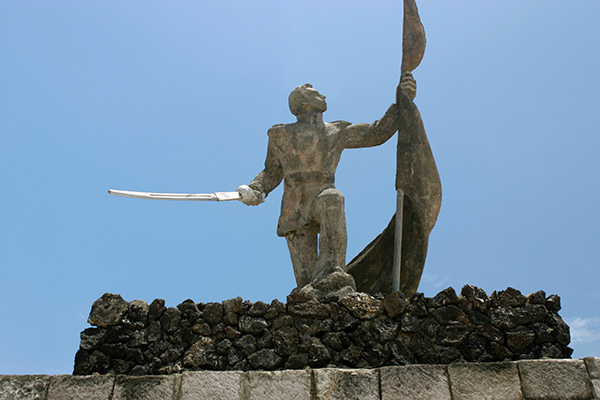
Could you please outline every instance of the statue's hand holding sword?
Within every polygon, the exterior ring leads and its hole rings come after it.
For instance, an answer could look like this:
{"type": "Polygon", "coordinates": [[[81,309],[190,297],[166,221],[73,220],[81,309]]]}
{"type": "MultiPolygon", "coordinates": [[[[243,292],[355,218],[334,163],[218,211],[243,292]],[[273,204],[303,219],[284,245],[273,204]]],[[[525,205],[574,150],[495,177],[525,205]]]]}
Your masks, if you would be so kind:
{"type": "Polygon", "coordinates": [[[124,197],[143,199],[168,200],[189,201],[229,201],[238,200],[247,205],[258,205],[264,202],[265,197],[264,193],[260,193],[245,185],[240,185],[236,191],[207,193],[193,193],[189,194],[183,193],[157,193],[117,190],[111,189],[108,191],[110,194],[124,197]]]}

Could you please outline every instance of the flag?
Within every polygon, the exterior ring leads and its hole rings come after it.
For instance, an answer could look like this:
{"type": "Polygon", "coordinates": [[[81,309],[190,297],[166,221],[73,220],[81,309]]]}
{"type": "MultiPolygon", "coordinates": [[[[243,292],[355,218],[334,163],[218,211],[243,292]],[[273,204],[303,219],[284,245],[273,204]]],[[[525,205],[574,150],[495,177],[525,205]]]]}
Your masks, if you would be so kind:
{"type": "MultiPolygon", "coordinates": [[[[429,235],[435,224],[441,205],[441,183],[419,110],[407,94],[403,93],[398,85],[396,100],[399,111],[396,182],[396,189],[404,192],[404,201],[402,209],[402,233],[400,291],[409,296],[416,293],[422,274],[427,252],[429,235]]],[[[385,230],[377,237],[347,265],[347,270],[355,279],[358,291],[369,293],[390,293],[392,289],[392,277],[394,254],[394,236],[396,220],[394,215],[385,230]]],[[[404,0],[403,50],[401,72],[411,72],[417,67],[423,58],[425,47],[425,33],[418,12],[415,0],[404,0]]]]}

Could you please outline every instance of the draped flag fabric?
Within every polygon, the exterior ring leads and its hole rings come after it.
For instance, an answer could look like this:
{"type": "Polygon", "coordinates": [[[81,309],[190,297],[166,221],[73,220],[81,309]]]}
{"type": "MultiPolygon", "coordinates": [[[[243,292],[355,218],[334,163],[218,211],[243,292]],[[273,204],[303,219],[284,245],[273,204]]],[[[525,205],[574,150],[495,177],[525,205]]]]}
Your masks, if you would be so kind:
{"type": "MultiPolygon", "coordinates": [[[[396,188],[404,193],[402,228],[400,291],[409,296],[416,292],[421,278],[427,252],[429,235],[436,221],[441,205],[441,186],[440,179],[419,111],[409,96],[401,91],[399,86],[397,90],[397,102],[399,113],[396,183],[396,188]]],[[[392,289],[392,278],[394,250],[395,215],[386,229],[347,265],[347,271],[354,276],[359,291],[370,293],[390,293],[392,289]]],[[[410,72],[418,66],[423,56],[425,47],[425,35],[414,0],[404,0],[404,18],[402,72],[410,72]]]]}

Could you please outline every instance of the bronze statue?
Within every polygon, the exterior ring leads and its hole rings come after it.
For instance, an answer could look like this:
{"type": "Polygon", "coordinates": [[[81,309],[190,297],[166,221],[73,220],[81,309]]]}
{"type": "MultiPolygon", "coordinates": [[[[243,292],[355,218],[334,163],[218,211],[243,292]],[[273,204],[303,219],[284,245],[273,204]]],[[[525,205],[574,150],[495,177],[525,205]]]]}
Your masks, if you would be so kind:
{"type": "MultiPolygon", "coordinates": [[[[398,125],[398,107],[393,103],[382,118],[371,124],[366,123],[352,124],[345,121],[323,122],[323,114],[328,108],[324,97],[308,83],[293,89],[289,97],[290,111],[298,118],[296,123],[275,125],[268,131],[269,141],[264,170],[259,173],[249,185],[238,188],[242,196],[241,201],[248,205],[257,205],[263,202],[265,197],[284,180],[284,191],[277,235],[286,237],[298,286],[303,287],[321,274],[324,268],[334,266],[345,267],[347,237],[344,208],[344,195],[334,187],[334,175],[343,150],[349,148],[357,148],[377,146],[385,142],[396,132],[398,125]]],[[[402,90],[414,97],[416,93],[416,84],[411,74],[407,72],[401,82],[402,90]]]]}
{"type": "Polygon", "coordinates": [[[414,0],[404,0],[403,52],[400,83],[396,93],[396,103],[391,105],[382,118],[370,124],[364,123],[353,124],[345,121],[323,122],[323,114],[328,108],[324,97],[308,83],[293,89],[289,97],[289,109],[297,118],[296,123],[275,125],[268,131],[269,139],[265,167],[249,185],[242,185],[234,192],[220,192],[205,194],[152,193],[109,190],[109,193],[127,197],[170,200],[206,200],[222,201],[239,200],[248,205],[257,205],[263,202],[268,194],[284,180],[284,190],[277,234],[286,238],[298,287],[318,293],[360,291],[371,293],[387,293],[400,290],[407,296],[417,291],[424,265],[429,235],[435,223],[441,204],[441,187],[439,177],[419,112],[413,101],[416,95],[416,84],[411,73],[419,64],[425,51],[425,35],[414,0]],[[386,229],[347,266],[345,266],[347,239],[343,194],[334,186],[336,168],[344,149],[378,146],[388,140],[397,131],[399,132],[396,182],[398,211],[386,229]]]}

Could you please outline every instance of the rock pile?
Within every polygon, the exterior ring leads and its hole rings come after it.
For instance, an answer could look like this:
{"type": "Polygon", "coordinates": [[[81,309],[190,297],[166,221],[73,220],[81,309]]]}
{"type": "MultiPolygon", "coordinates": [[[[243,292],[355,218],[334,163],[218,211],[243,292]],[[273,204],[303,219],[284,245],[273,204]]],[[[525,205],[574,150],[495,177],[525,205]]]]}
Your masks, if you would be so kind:
{"type": "Polygon", "coordinates": [[[571,354],[569,328],[557,313],[560,309],[560,299],[557,295],[546,296],[542,290],[526,296],[511,288],[488,295],[481,289],[467,285],[458,296],[451,287],[428,299],[418,293],[407,300],[400,292],[384,296],[373,296],[363,293],[351,293],[340,299],[322,302],[306,293],[292,292],[287,299],[287,305],[275,299],[270,305],[260,301],[253,303],[237,298],[217,303],[197,303],[188,299],[176,307],[167,308],[160,298],[149,304],[139,300],[127,302],[119,295],[105,294],[94,303],[88,321],[94,327],[82,331],[80,348],[75,357],[74,375],[85,375],[94,373],[139,375],[176,373],[186,370],[267,370],[333,367],[368,368],[407,364],[446,364],[456,362],[489,362],[507,360],[550,358],[569,358],[571,354]]]}

